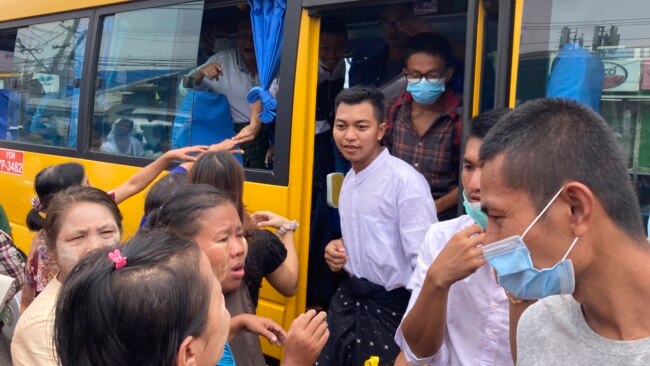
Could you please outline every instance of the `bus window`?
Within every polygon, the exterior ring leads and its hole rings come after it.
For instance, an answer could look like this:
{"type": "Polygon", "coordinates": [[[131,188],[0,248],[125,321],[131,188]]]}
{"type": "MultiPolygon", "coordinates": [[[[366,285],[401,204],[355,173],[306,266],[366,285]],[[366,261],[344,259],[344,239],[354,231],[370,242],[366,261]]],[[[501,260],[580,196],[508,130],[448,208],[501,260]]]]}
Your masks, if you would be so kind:
{"type": "Polygon", "coordinates": [[[625,153],[632,178],[637,187],[641,206],[646,220],[650,210],[650,39],[650,20],[640,9],[647,9],[647,1],[633,0],[620,7],[612,7],[608,0],[592,0],[564,1],[542,0],[524,2],[516,98],[517,103],[545,96],[567,97],[581,102],[599,112],[611,127],[625,153]]]}
{"type": "Polygon", "coordinates": [[[177,110],[183,99],[177,92],[177,86],[185,73],[195,67],[203,6],[202,0],[178,5],[116,13],[101,18],[101,40],[96,73],[94,115],[91,144],[91,150],[114,154],[156,158],[171,147],[172,124],[179,118],[177,110]]]}
{"type": "MultiPolygon", "coordinates": [[[[245,168],[262,169],[273,169],[274,122],[262,124],[261,120],[251,122],[253,118],[258,119],[247,99],[249,91],[260,84],[257,61],[250,17],[250,9],[243,3],[233,6],[223,6],[214,1],[206,1],[203,17],[200,43],[197,58],[197,67],[185,75],[179,89],[185,99],[180,107],[182,114],[191,119],[191,129],[178,129],[174,127],[174,137],[179,133],[180,141],[194,145],[215,143],[250,130],[252,141],[245,142],[240,147],[245,151],[239,158],[245,168]],[[177,132],[187,130],[187,133],[177,132]]],[[[279,84],[276,77],[270,91],[278,98],[279,84]]]]}
{"type": "Polygon", "coordinates": [[[79,81],[81,77],[88,20],[88,18],[66,20],[32,25],[0,33],[0,139],[50,146],[76,148],[79,101],[79,81]]]}

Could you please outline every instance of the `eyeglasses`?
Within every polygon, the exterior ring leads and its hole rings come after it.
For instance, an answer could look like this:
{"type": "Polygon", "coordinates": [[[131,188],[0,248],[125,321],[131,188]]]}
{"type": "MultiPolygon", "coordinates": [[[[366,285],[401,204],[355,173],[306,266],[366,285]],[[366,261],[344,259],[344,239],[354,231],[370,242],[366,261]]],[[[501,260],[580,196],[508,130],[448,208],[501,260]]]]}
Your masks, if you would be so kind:
{"type": "Polygon", "coordinates": [[[443,75],[437,74],[422,75],[418,73],[408,73],[408,72],[404,74],[409,84],[418,84],[423,78],[427,80],[428,82],[432,83],[436,83],[441,81],[444,77],[443,75]]]}

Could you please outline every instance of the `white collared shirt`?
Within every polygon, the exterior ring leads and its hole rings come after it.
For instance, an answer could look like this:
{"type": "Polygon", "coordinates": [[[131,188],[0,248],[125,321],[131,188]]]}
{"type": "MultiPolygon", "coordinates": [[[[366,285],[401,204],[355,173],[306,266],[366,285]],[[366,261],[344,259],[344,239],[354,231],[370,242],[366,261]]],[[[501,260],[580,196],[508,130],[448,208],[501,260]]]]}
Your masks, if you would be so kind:
{"type": "Polygon", "coordinates": [[[406,286],[415,267],[417,255],[423,242],[426,231],[431,224],[437,221],[435,207],[430,197],[430,189],[424,177],[407,163],[390,155],[387,149],[383,150],[368,167],[357,173],[352,169],[347,173],[342,186],[339,203],[343,241],[348,259],[344,268],[350,275],[360,278],[364,278],[389,290],[406,286]]]}
{"type": "MultiPolygon", "coordinates": [[[[412,352],[403,336],[401,323],[395,335],[395,341],[403,350],[407,360],[412,364],[417,365],[427,364],[432,366],[513,365],[509,342],[509,305],[504,290],[497,284],[491,267],[486,263],[473,274],[451,286],[448,297],[447,310],[447,326],[444,340],[440,350],[436,354],[423,358],[417,358],[412,352]]],[[[451,237],[459,231],[475,223],[467,214],[455,219],[432,225],[426,235],[425,241],[417,261],[417,267],[407,287],[412,293],[404,319],[409,314],[419,295],[429,268],[451,237]]]]}
{"type": "MultiPolygon", "coordinates": [[[[196,85],[194,89],[205,91],[209,90],[213,92],[222,94],[227,97],[230,107],[234,123],[248,123],[250,120],[251,104],[247,101],[248,92],[255,86],[260,84],[258,76],[254,76],[248,71],[240,54],[236,48],[232,48],[218,52],[209,58],[207,62],[198,68],[214,62],[218,63],[222,68],[223,75],[220,76],[218,80],[211,80],[206,77],[203,78],[201,83],[196,85]]],[[[273,82],[270,88],[271,93],[275,98],[278,88],[278,81],[276,77],[273,82]]],[[[180,84],[179,89],[181,95],[185,95],[188,91],[180,84]]],[[[195,70],[193,70],[190,75],[194,74],[195,70]]]]}

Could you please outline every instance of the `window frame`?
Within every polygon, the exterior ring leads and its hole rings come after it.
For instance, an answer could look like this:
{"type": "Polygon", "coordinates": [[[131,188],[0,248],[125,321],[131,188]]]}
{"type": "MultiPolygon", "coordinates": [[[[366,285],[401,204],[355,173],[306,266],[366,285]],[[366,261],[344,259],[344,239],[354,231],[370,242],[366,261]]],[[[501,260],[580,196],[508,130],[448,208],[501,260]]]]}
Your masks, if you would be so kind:
{"type": "MultiPolygon", "coordinates": [[[[149,158],[109,154],[91,150],[91,142],[92,124],[94,113],[95,83],[101,40],[101,18],[116,13],[189,3],[198,0],[148,0],[109,5],[87,10],[78,10],[57,14],[53,14],[0,23],[0,31],[2,31],[44,23],[80,18],[88,18],[88,26],[81,82],[79,86],[80,96],[78,108],[77,143],[76,148],[57,147],[2,140],[0,147],[15,150],[118,164],[142,167],[150,164],[153,160],[149,158]]],[[[295,77],[301,14],[303,7],[302,0],[288,0],[285,16],[285,25],[279,79],[282,80],[278,93],[278,103],[275,128],[274,165],[272,170],[245,169],[246,181],[287,187],[289,179],[290,151],[295,77]]],[[[217,3],[219,8],[242,3],[242,0],[229,0],[217,3]]]]}
{"type": "MultiPolygon", "coordinates": [[[[0,23],[0,32],[41,24],[66,20],[88,18],[88,28],[86,36],[86,47],[84,51],[84,60],[82,68],[82,82],[79,86],[80,92],[80,99],[78,107],[78,118],[81,120],[86,107],[82,105],[83,93],[83,81],[86,77],[88,44],[90,33],[93,26],[92,22],[93,20],[93,10],[79,10],[60,14],[48,15],[25,19],[0,23]]],[[[4,140],[0,140],[0,147],[10,149],[21,151],[25,151],[48,154],[54,154],[67,157],[80,158],[79,145],[79,139],[77,139],[77,148],[49,146],[35,144],[24,142],[17,142],[4,140]]],[[[79,135],[79,126],[77,132],[79,135]]]]}

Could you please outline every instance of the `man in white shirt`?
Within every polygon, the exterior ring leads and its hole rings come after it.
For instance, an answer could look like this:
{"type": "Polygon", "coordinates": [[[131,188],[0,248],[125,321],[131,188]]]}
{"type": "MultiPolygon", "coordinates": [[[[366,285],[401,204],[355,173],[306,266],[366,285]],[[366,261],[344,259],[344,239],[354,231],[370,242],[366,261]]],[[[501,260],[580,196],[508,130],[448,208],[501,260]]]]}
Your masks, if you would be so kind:
{"type": "Polygon", "coordinates": [[[508,334],[508,302],[505,292],[497,283],[491,267],[481,258],[482,252],[479,246],[484,240],[483,230],[488,218],[480,209],[481,189],[480,185],[481,165],[478,158],[480,145],[488,130],[509,111],[501,109],[486,112],[474,118],[465,148],[461,178],[463,185],[466,214],[454,219],[433,224],[427,233],[424,244],[417,261],[417,267],[407,287],[412,291],[411,299],[402,323],[398,329],[395,338],[409,364],[414,365],[459,366],[482,365],[513,365],[508,334]]]}
{"type": "MultiPolygon", "coordinates": [[[[209,58],[207,62],[194,70],[194,82],[196,90],[209,91],[225,95],[229,103],[236,133],[235,142],[242,144],[241,147],[244,151],[244,166],[252,168],[265,168],[265,157],[270,146],[268,137],[262,128],[262,122],[258,115],[263,109],[260,101],[250,104],[247,100],[247,95],[251,88],[260,84],[250,19],[246,17],[239,22],[237,29],[237,47],[221,51],[209,58]]],[[[270,89],[273,95],[277,94],[278,84],[276,79],[270,89]]],[[[188,93],[182,84],[178,89],[182,95],[188,93]]]]}
{"type": "Polygon", "coordinates": [[[371,356],[379,356],[381,365],[392,365],[400,349],[392,339],[406,308],[410,294],[405,288],[416,264],[416,259],[428,226],[437,221],[435,209],[430,203],[430,191],[425,178],[406,162],[394,157],[380,145],[385,130],[383,96],[377,88],[359,86],[343,90],[336,98],[333,136],[337,146],[344,156],[353,166],[344,179],[339,200],[339,210],[341,218],[342,238],[330,242],[325,249],[325,260],[333,271],[345,270],[349,276],[340,286],[332,300],[328,314],[328,320],[331,336],[318,361],[317,365],[360,365],[371,356]]]}
{"type": "Polygon", "coordinates": [[[107,140],[100,147],[100,151],[108,153],[135,156],[144,156],[144,149],[142,143],[131,134],[134,127],[134,123],[131,119],[121,118],[114,126],[113,132],[108,136],[107,140]]]}

